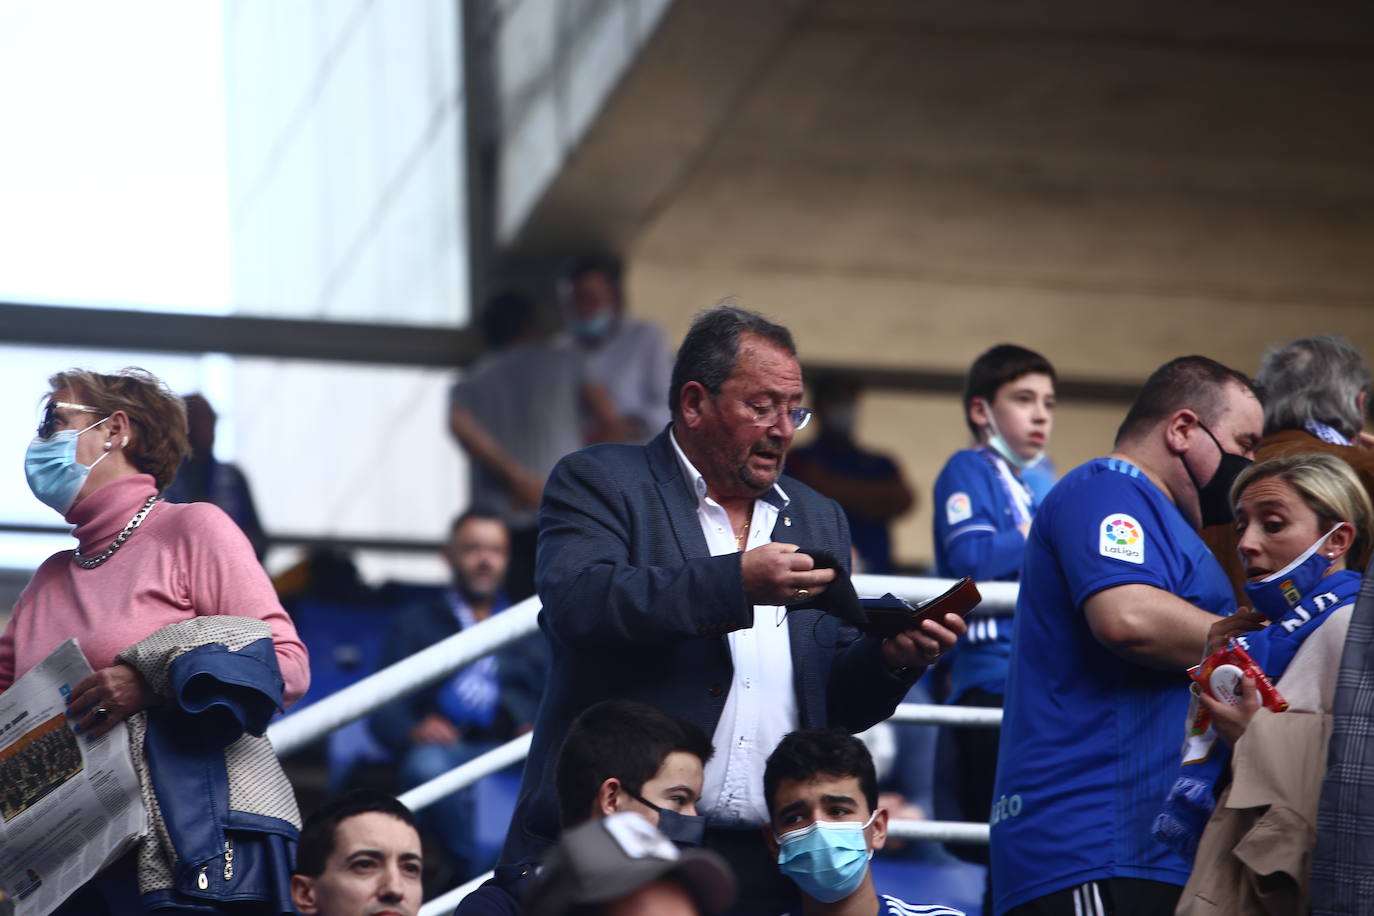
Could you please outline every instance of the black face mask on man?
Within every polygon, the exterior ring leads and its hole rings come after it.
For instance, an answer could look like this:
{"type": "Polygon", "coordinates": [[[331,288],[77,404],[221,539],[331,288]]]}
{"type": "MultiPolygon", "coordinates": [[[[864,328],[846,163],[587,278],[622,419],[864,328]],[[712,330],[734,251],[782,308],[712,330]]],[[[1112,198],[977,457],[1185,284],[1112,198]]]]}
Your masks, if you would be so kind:
{"type": "Polygon", "coordinates": [[[686,815],[674,810],[663,808],[634,793],[628,793],[631,798],[656,811],[659,817],[658,830],[671,841],[680,846],[699,846],[703,845],[706,817],[698,815],[686,815]]]}
{"type": "Polygon", "coordinates": [[[1208,427],[1199,421],[1198,425],[1206,432],[1221,453],[1220,461],[1210,480],[1204,485],[1199,484],[1187,462],[1181,455],[1180,458],[1197,492],[1198,496],[1202,528],[1215,525],[1228,524],[1234,520],[1234,513],[1229,499],[1231,486],[1240,473],[1253,462],[1243,456],[1226,451],[1208,427]]]}

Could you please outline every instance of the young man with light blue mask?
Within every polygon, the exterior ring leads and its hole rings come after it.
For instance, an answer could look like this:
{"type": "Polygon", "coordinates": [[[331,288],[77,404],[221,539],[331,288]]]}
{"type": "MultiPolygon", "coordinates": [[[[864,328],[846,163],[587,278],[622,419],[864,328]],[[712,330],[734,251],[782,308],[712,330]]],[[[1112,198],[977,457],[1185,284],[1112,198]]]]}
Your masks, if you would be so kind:
{"type": "Polygon", "coordinates": [[[783,874],[796,883],[802,893],[801,915],[810,916],[964,916],[961,911],[938,905],[914,905],[875,890],[869,865],[874,852],[886,845],[888,812],[877,805],[877,779],[872,757],[862,741],[841,729],[803,729],[788,734],[769,757],[764,773],[764,791],[771,822],[763,827],[763,835],[783,874]]]}

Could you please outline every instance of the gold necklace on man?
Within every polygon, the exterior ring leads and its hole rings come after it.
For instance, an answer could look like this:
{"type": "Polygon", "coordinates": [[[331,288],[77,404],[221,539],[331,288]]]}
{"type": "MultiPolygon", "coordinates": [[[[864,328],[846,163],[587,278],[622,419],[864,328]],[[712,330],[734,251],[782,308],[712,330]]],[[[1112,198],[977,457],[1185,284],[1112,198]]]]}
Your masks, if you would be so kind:
{"type": "Polygon", "coordinates": [[[739,531],[735,533],[736,550],[743,551],[746,542],[751,520],[747,516],[742,527],[739,531]]]}

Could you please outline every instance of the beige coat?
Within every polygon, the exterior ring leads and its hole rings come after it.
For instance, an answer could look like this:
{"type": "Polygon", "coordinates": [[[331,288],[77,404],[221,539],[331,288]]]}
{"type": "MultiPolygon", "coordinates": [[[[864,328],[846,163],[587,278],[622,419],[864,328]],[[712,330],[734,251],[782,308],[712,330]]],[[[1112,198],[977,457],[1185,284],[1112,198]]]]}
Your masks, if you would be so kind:
{"type": "Polygon", "coordinates": [[[1192,875],[1184,889],[1175,916],[1293,916],[1307,912],[1311,861],[1316,842],[1316,816],[1325,770],[1335,683],[1352,605],[1341,608],[1302,644],[1276,687],[1291,706],[1284,714],[1259,710],[1234,750],[1232,782],[1222,795],[1200,841],[1192,875]]]}

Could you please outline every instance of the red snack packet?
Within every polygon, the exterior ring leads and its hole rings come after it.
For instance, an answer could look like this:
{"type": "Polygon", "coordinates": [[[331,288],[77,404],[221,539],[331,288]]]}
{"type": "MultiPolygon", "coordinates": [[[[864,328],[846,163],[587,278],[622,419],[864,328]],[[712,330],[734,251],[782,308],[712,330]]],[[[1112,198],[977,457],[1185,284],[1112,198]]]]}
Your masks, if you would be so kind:
{"type": "Polygon", "coordinates": [[[1188,671],[1191,678],[1212,697],[1230,705],[1238,705],[1241,701],[1241,677],[1252,676],[1258,688],[1263,706],[1275,712],[1285,711],[1289,706],[1268,677],[1243,648],[1233,641],[1188,671]]]}

